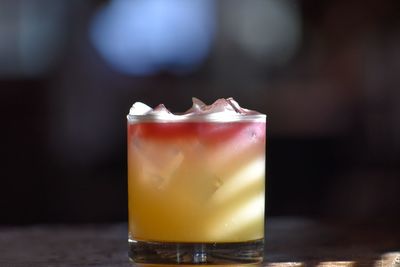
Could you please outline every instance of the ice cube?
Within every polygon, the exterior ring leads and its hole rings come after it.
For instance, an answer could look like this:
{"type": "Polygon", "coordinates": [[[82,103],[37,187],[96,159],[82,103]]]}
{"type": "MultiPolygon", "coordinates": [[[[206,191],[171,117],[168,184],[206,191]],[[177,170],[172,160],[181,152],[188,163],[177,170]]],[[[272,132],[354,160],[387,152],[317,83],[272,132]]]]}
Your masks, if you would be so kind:
{"type": "Polygon", "coordinates": [[[226,99],[222,98],[217,100],[211,105],[207,105],[203,102],[197,98],[193,97],[192,100],[193,104],[192,107],[182,114],[178,115],[173,113],[169,110],[162,104],[153,109],[150,107],[140,102],[135,103],[130,110],[129,115],[148,115],[164,117],[170,119],[180,119],[189,117],[195,115],[236,115],[256,115],[261,113],[240,107],[240,105],[231,97],[226,99]]]}
{"type": "Polygon", "coordinates": [[[244,111],[236,101],[232,98],[228,98],[227,100],[226,98],[227,101],[231,106],[237,113],[244,113],[244,111]]]}
{"type": "Polygon", "coordinates": [[[187,114],[197,114],[201,113],[201,112],[207,105],[203,102],[197,98],[196,97],[192,97],[192,100],[193,104],[191,108],[184,113],[187,114]]]}
{"type": "Polygon", "coordinates": [[[153,111],[152,109],[152,113],[155,113],[159,115],[166,114],[172,114],[165,106],[164,104],[159,104],[153,111]]]}
{"type": "MultiPolygon", "coordinates": [[[[220,178],[210,171],[205,161],[200,159],[205,156],[199,156],[194,154],[202,154],[200,146],[194,149],[198,153],[193,153],[192,149],[188,149],[183,151],[185,156],[174,174],[174,183],[182,189],[188,197],[187,201],[191,202],[195,205],[204,205],[223,184],[223,182],[220,178]]],[[[202,144],[193,143],[189,146],[198,146],[202,144]]]]}
{"type": "Polygon", "coordinates": [[[258,112],[250,110],[240,107],[240,106],[231,96],[230,98],[224,99],[219,99],[215,101],[212,105],[203,107],[203,111],[207,113],[212,113],[225,112],[238,114],[245,115],[259,114],[258,112]]]}
{"type": "Polygon", "coordinates": [[[178,148],[174,147],[169,144],[155,144],[151,142],[142,141],[135,144],[135,154],[141,166],[141,170],[143,171],[142,178],[147,179],[154,184],[157,188],[161,189],[168,185],[171,178],[182,163],[184,159],[184,155],[182,151],[178,148]]]}
{"type": "Polygon", "coordinates": [[[153,110],[152,108],[145,104],[140,102],[135,102],[130,109],[129,114],[130,115],[142,115],[147,114],[153,110]]]}
{"type": "MultiPolygon", "coordinates": [[[[193,103],[192,108],[185,112],[185,114],[195,115],[204,114],[211,114],[224,112],[235,113],[240,113],[240,109],[236,107],[238,107],[238,105],[232,105],[230,101],[234,99],[230,98],[226,99],[220,99],[216,100],[213,104],[209,105],[207,105],[200,100],[194,97],[192,99],[193,103]]],[[[238,103],[234,101],[236,104],[238,103]]]]}

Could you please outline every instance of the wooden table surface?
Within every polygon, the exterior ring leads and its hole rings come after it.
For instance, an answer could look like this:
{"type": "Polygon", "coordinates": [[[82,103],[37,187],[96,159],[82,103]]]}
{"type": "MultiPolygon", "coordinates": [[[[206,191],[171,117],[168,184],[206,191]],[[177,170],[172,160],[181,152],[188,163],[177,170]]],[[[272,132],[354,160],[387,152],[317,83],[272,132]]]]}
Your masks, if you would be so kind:
{"type": "MultiPolygon", "coordinates": [[[[370,266],[379,267],[383,266],[400,267],[400,226],[381,224],[370,225],[321,222],[306,219],[294,218],[272,218],[267,221],[266,234],[265,261],[261,266],[370,266]]],[[[0,227],[0,267],[41,266],[134,266],[129,261],[127,255],[127,224],[113,224],[111,225],[41,225],[17,227],[7,226],[0,227]]]]}

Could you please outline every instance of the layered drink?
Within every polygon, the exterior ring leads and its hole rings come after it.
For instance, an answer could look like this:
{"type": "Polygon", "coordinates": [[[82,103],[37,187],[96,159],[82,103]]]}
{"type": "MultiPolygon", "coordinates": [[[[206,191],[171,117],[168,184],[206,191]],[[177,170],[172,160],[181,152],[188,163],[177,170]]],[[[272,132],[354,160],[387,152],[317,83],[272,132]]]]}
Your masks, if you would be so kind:
{"type": "Polygon", "coordinates": [[[242,108],[232,98],[218,100],[209,106],[194,98],[192,108],[182,114],[173,114],[162,105],[153,109],[141,103],[134,103],[128,116],[128,163],[129,227],[130,256],[133,261],[141,263],[197,263],[256,262],[262,260],[264,231],[265,179],[266,116],[257,112],[242,108]]]}

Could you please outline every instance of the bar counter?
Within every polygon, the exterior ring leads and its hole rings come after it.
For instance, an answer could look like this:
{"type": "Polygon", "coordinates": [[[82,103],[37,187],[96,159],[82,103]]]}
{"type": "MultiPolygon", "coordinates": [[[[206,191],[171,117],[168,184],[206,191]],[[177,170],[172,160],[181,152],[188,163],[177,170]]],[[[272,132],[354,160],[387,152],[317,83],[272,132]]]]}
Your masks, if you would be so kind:
{"type": "MultiPolygon", "coordinates": [[[[318,221],[301,218],[276,217],[267,220],[266,229],[265,260],[260,266],[349,266],[400,267],[400,228],[394,223],[389,224],[379,223],[335,223],[328,221],[318,221]]],[[[135,266],[128,260],[127,251],[127,226],[124,222],[120,224],[51,225],[15,226],[0,226],[0,266],[13,267],[28,266],[32,267],[53,266],[61,267],[68,266],[97,266],[122,267],[135,266]]]]}

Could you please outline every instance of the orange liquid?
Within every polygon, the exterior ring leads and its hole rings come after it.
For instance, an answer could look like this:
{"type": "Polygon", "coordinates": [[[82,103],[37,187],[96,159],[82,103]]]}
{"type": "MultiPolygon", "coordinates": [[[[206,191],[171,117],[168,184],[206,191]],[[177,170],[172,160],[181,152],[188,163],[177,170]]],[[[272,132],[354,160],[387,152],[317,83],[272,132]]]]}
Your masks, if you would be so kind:
{"type": "Polygon", "coordinates": [[[128,123],[128,162],[129,230],[130,238],[142,241],[175,242],[243,242],[264,238],[265,161],[265,122],[179,122],[158,123],[150,122],[128,123]]]}

